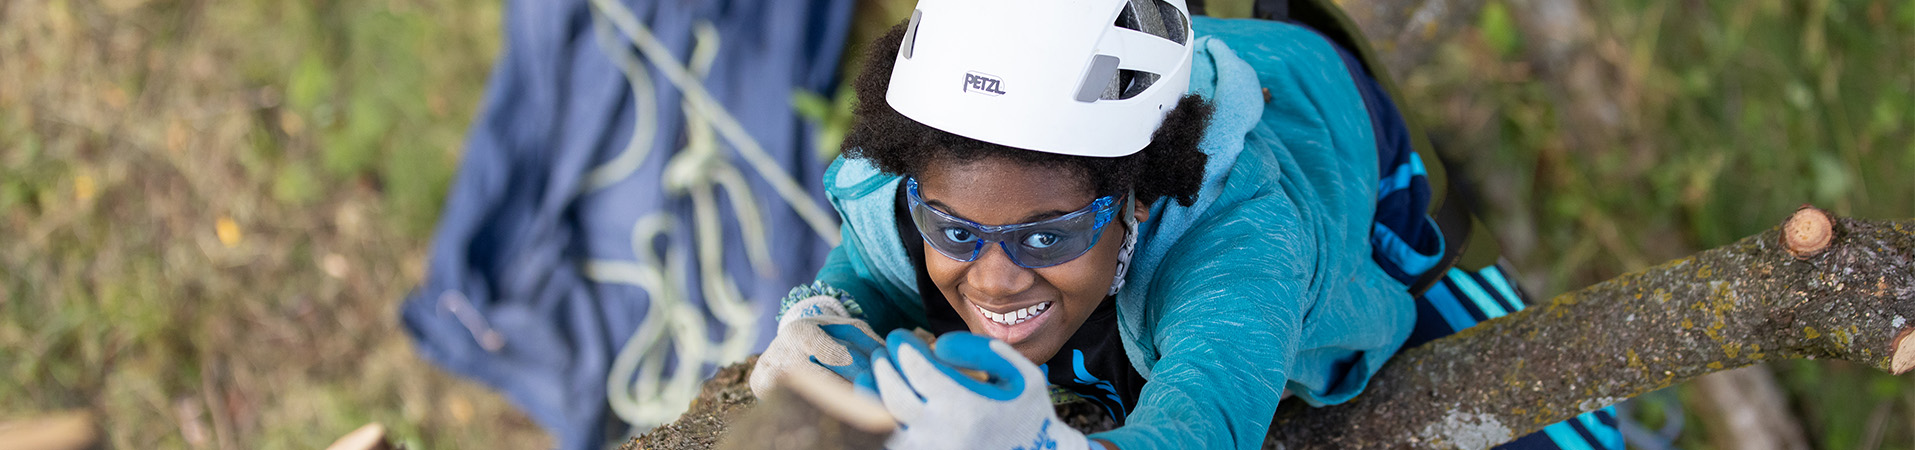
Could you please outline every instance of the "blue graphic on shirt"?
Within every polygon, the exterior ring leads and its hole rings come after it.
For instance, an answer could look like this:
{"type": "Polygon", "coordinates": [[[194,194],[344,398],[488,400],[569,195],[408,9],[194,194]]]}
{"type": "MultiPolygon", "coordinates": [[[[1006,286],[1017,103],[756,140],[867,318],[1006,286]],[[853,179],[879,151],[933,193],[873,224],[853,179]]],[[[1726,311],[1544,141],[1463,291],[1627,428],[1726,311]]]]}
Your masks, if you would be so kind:
{"type": "MultiPolygon", "coordinates": [[[[1073,362],[1074,382],[1082,386],[1102,391],[1101,395],[1087,395],[1082,392],[1078,393],[1100,404],[1110,414],[1113,421],[1121,423],[1123,417],[1127,417],[1127,408],[1111,382],[1100,379],[1089,373],[1086,367],[1083,350],[1073,349],[1073,362]]],[[[1048,377],[1048,371],[1046,366],[1046,374],[1048,377]]]]}

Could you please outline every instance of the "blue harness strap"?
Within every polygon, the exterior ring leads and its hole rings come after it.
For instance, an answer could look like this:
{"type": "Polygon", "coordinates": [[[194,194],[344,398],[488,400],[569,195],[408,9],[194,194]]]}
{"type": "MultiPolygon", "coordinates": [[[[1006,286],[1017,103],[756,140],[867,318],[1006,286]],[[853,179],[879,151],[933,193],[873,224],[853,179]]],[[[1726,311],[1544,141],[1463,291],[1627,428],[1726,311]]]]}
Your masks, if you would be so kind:
{"type": "MultiPolygon", "coordinates": [[[[1336,45],[1370,112],[1381,165],[1377,207],[1372,236],[1373,260],[1390,275],[1407,286],[1417,286],[1417,281],[1434,272],[1435,283],[1416,297],[1417,322],[1403,348],[1410,348],[1483,322],[1526,308],[1526,298],[1499,265],[1490,265],[1474,272],[1442,264],[1447,250],[1444,235],[1428,212],[1431,195],[1427,170],[1421,157],[1412,149],[1410,130],[1390,97],[1353,54],[1341,45],[1336,45]]],[[[1561,449],[1565,450],[1624,449],[1613,406],[1555,424],[1497,447],[1501,449],[1561,449]]]]}
{"type": "MultiPolygon", "coordinates": [[[[1499,263],[1474,272],[1453,268],[1422,296],[1417,298],[1419,317],[1405,348],[1413,347],[1456,332],[1481,322],[1524,309],[1528,303],[1527,298],[1506,275],[1499,263]]],[[[1615,407],[1611,406],[1545,427],[1541,432],[1525,436],[1496,448],[1503,449],[1561,449],[1566,450],[1623,449],[1624,443],[1617,424],[1615,407]]]]}

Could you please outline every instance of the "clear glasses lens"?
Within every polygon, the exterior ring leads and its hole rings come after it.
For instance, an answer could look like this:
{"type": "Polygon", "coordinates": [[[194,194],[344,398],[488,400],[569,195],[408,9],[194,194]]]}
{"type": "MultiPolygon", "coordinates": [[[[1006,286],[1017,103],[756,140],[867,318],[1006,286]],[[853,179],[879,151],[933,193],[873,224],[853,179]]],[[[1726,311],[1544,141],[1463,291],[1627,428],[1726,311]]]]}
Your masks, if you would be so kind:
{"type": "Polygon", "coordinates": [[[955,260],[968,262],[976,259],[986,244],[997,242],[1016,265],[1028,268],[1042,268],[1064,263],[1081,256],[1097,243],[1103,226],[1109,222],[1115,202],[1111,196],[1102,197],[1083,209],[1060,217],[1037,222],[999,226],[982,225],[950,215],[924,204],[914,180],[907,180],[912,218],[924,240],[940,253],[955,260]]]}

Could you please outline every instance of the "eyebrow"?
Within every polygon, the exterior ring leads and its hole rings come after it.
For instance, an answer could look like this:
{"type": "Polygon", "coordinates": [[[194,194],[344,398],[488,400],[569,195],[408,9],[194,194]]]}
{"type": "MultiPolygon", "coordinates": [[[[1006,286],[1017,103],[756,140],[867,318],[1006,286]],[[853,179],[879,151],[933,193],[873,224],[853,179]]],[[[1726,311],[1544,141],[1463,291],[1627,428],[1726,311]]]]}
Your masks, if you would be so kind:
{"type": "MultiPolygon", "coordinates": [[[[1026,216],[1018,222],[1011,224],[1002,224],[993,226],[999,226],[1029,223],[1064,216],[1074,211],[1067,211],[1051,210],[1053,211],[1038,212],[1026,216]]],[[[945,204],[940,201],[931,199],[924,199],[925,204],[936,208],[946,213],[964,220],[976,223],[977,221],[969,218],[957,213],[949,205],[945,204]]]]}

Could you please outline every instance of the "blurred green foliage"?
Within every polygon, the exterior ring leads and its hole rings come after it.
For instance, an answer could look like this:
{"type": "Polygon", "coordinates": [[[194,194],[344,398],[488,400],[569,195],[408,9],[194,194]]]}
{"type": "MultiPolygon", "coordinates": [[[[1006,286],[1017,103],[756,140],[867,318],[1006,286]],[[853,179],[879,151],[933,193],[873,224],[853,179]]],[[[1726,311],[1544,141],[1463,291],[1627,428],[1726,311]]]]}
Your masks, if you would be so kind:
{"type": "Polygon", "coordinates": [[[314,448],[369,422],[381,422],[408,448],[549,447],[549,440],[495,394],[437,371],[414,355],[396,320],[397,302],[421,277],[425,243],[456,167],[461,142],[499,43],[499,3],[475,0],[322,0],[314,2],[169,0],[20,0],[0,3],[0,112],[0,368],[0,421],[65,409],[90,410],[103,425],[107,448],[314,448]]]}
{"type": "MultiPolygon", "coordinates": [[[[1698,249],[1722,245],[1773,225],[1795,206],[1809,202],[1847,216],[1915,217],[1915,186],[1906,175],[1915,169],[1915,57],[1915,29],[1904,19],[1915,4],[1877,0],[1660,2],[1639,0],[1600,3],[1597,10],[1603,33],[1614,37],[1615,47],[1599,47],[1604,60],[1618,67],[1621,92],[1610,93],[1623,108],[1623,138],[1581,146],[1571,133],[1589,124],[1571,123],[1537,79],[1519,75],[1497,80],[1488,94],[1499,117],[1484,165],[1505,172],[1532,193],[1523,203],[1541,239],[1534,253],[1555,267],[1543,290],[1557,292],[1698,249]],[[1597,241],[1606,232],[1619,236],[1612,242],[1597,241]]],[[[1487,57],[1507,68],[1524,62],[1503,4],[1491,1],[1479,25],[1487,57]]],[[[1539,68],[1516,66],[1533,74],[1539,68]]]]}
{"type": "MultiPolygon", "coordinates": [[[[1580,3],[1594,14],[1596,59],[1612,71],[1595,73],[1618,81],[1603,95],[1623,112],[1615,126],[1580,121],[1545,77],[1571,68],[1536,66],[1518,15],[1505,0],[1491,0],[1472,30],[1466,30],[1428,67],[1409,76],[1413,100],[1406,109],[1433,124],[1463,158],[1484,196],[1492,223],[1532,290],[1546,294],[1562,292],[1702,249],[1722,245],[1777,225],[1799,205],[1810,203],[1844,215],[1874,218],[1915,218],[1915,127],[1915,20],[1915,2],[1879,0],[1703,0],[1680,2],[1637,0],[1580,3]]],[[[1774,367],[1811,439],[1821,448],[1915,448],[1915,382],[1838,362],[1796,361],[1774,367]]],[[[1691,416],[1680,448],[1710,448],[1701,418],[1691,416]]]]}
{"type": "Polygon", "coordinates": [[[1853,449],[1876,448],[1904,449],[1915,448],[1915,412],[1915,387],[1907,380],[1887,375],[1866,367],[1843,363],[1827,363],[1805,360],[1798,360],[1775,365],[1777,374],[1787,389],[1796,394],[1796,412],[1818,447],[1833,449],[1853,449]]]}

